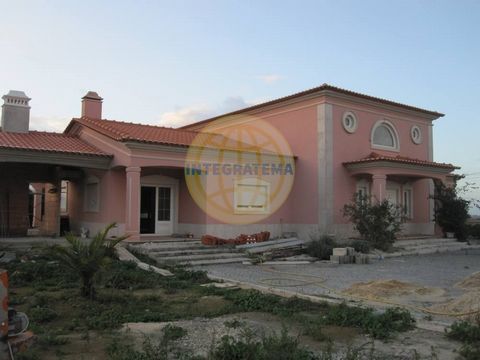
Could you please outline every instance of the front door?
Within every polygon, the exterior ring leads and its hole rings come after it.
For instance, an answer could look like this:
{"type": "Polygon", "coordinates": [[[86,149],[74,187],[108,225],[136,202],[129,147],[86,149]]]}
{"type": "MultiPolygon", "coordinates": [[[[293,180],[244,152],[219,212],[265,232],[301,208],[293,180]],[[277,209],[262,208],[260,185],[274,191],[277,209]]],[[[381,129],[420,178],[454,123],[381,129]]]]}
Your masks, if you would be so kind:
{"type": "Polygon", "coordinates": [[[156,218],[156,188],[151,186],[141,186],[141,200],[140,223],[140,233],[145,234],[155,234],[156,218]]]}
{"type": "Polygon", "coordinates": [[[145,234],[171,235],[173,232],[173,190],[172,186],[164,185],[166,186],[141,186],[141,193],[140,233],[145,234]]]}

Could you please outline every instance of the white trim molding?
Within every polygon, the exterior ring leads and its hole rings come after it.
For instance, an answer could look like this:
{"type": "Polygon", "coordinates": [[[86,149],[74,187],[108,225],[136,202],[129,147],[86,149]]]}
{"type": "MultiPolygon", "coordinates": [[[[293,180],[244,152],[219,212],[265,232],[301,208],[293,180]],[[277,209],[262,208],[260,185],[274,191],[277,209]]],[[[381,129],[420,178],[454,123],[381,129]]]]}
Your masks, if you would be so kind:
{"type": "Polygon", "coordinates": [[[400,141],[398,133],[394,125],[388,120],[383,119],[376,122],[372,128],[370,137],[371,147],[375,149],[378,149],[399,152],[400,150],[400,141]],[[385,145],[377,144],[374,143],[374,135],[376,131],[379,127],[384,127],[388,130],[391,135],[393,139],[393,146],[389,146],[385,145]]]}
{"type": "Polygon", "coordinates": [[[417,145],[421,144],[422,142],[422,132],[419,126],[415,125],[414,124],[411,128],[410,134],[411,136],[412,142],[417,145]]]}
{"type": "Polygon", "coordinates": [[[356,115],[351,111],[347,111],[343,114],[342,119],[342,123],[344,130],[348,133],[352,134],[357,130],[358,126],[358,120],[356,115]]]}

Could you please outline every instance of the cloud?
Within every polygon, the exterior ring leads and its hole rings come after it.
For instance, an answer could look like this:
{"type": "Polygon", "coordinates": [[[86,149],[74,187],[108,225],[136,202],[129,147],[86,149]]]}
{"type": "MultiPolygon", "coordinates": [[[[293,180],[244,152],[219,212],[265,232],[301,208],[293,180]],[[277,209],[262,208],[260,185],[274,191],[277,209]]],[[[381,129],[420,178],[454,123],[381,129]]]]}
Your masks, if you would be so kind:
{"type": "Polygon", "coordinates": [[[256,104],[254,103],[245,101],[241,96],[237,96],[233,97],[228,97],[220,104],[214,107],[206,105],[195,105],[184,107],[179,107],[174,111],[163,113],[160,117],[159,125],[169,127],[181,127],[198,121],[203,120],[219,115],[241,109],[256,104]]]}
{"type": "Polygon", "coordinates": [[[50,116],[52,117],[38,116],[33,116],[33,114],[30,118],[30,130],[44,131],[55,132],[63,132],[66,127],[69,123],[71,119],[69,118],[50,116]]]}
{"type": "Polygon", "coordinates": [[[272,84],[284,78],[282,76],[278,74],[264,74],[266,75],[262,75],[258,76],[258,79],[268,84],[272,84]]]}

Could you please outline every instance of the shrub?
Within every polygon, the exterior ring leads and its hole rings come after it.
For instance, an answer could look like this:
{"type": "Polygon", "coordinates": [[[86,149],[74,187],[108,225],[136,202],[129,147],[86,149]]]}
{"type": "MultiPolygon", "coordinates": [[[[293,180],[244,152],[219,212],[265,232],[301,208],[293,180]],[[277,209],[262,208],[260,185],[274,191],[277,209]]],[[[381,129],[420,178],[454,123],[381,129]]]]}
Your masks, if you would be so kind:
{"type": "Polygon", "coordinates": [[[375,338],[380,339],[386,339],[390,337],[393,332],[403,332],[412,329],[415,323],[415,320],[410,313],[406,310],[398,308],[389,308],[383,313],[377,314],[370,308],[350,307],[345,304],[330,307],[331,308],[323,319],[323,323],[327,325],[348,326],[360,328],[375,338]]]}
{"type": "Polygon", "coordinates": [[[369,244],[375,248],[386,251],[390,249],[396,238],[396,236],[400,230],[401,222],[401,208],[385,200],[381,202],[372,203],[371,199],[365,196],[355,194],[353,201],[349,204],[344,205],[343,211],[344,215],[353,223],[355,228],[359,233],[369,244]]]}
{"type": "Polygon", "coordinates": [[[466,226],[467,235],[475,239],[480,239],[480,224],[468,224],[466,226]]]}
{"type": "Polygon", "coordinates": [[[49,322],[57,318],[58,314],[53,310],[49,308],[45,307],[35,306],[37,307],[30,308],[28,312],[29,317],[34,321],[40,323],[44,323],[49,322]]]}
{"type": "Polygon", "coordinates": [[[183,337],[187,334],[187,330],[181,327],[170,324],[167,324],[163,329],[163,337],[164,341],[174,341],[179,339],[183,337]]]}
{"type": "Polygon", "coordinates": [[[103,273],[102,271],[102,283],[106,288],[121,289],[127,289],[134,290],[139,289],[156,288],[162,281],[164,277],[154,272],[149,272],[138,268],[136,263],[128,261],[128,262],[113,261],[103,273]]]}
{"type": "Polygon", "coordinates": [[[81,281],[81,295],[92,300],[95,296],[94,280],[97,275],[109,262],[115,253],[114,247],[128,236],[117,237],[113,240],[108,240],[108,232],[117,225],[113,223],[98,233],[92,240],[88,241],[76,238],[73,234],[66,234],[66,239],[68,243],[66,247],[59,245],[51,247],[51,253],[64,267],[77,275],[81,281]]]}
{"type": "Polygon", "coordinates": [[[311,302],[293,297],[291,298],[282,298],[282,297],[270,294],[264,294],[256,290],[245,290],[243,291],[233,291],[225,293],[225,299],[232,301],[239,311],[263,311],[279,315],[288,316],[302,311],[306,311],[320,308],[326,305],[320,304],[315,304],[311,302]]]}
{"type": "Polygon", "coordinates": [[[466,200],[459,196],[455,187],[448,187],[439,182],[435,186],[435,194],[432,196],[436,203],[435,210],[435,221],[438,222],[444,233],[450,232],[454,233],[456,238],[460,241],[464,241],[467,236],[467,229],[466,222],[469,217],[468,210],[471,202],[466,200]]]}
{"type": "Polygon", "coordinates": [[[480,319],[477,319],[476,322],[472,322],[464,321],[455,322],[446,333],[448,337],[456,340],[462,342],[462,346],[459,351],[462,356],[467,360],[475,360],[480,358],[480,319]]]}
{"type": "Polygon", "coordinates": [[[288,360],[297,360],[318,359],[313,353],[299,346],[298,340],[289,336],[286,328],[283,328],[280,335],[274,334],[268,336],[264,336],[259,340],[255,340],[256,338],[251,330],[247,329],[243,333],[241,339],[237,340],[231,336],[226,335],[222,337],[220,342],[217,347],[210,351],[208,358],[214,360],[225,360],[223,359],[236,360],[252,359],[267,360],[281,359],[288,360]]]}
{"type": "Polygon", "coordinates": [[[366,254],[370,252],[370,245],[368,241],[364,240],[355,240],[350,243],[350,247],[353,247],[355,250],[357,252],[366,254]]]}
{"type": "Polygon", "coordinates": [[[331,236],[324,235],[316,239],[314,236],[311,236],[311,241],[308,243],[306,251],[309,256],[315,257],[322,260],[329,260],[331,255],[333,254],[333,248],[336,246],[335,241],[331,236]]]}

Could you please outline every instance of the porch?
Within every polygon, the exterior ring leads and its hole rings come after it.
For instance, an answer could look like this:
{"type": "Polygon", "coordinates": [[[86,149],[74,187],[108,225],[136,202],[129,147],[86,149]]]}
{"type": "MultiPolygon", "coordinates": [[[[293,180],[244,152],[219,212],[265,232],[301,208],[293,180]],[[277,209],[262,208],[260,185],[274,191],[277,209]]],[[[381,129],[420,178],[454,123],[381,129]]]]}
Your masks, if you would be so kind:
{"type": "Polygon", "coordinates": [[[452,185],[452,177],[451,172],[457,169],[454,165],[397,156],[386,156],[372,153],[364,159],[343,163],[349,173],[356,181],[356,192],[361,194],[370,196],[376,201],[380,202],[387,200],[391,203],[400,207],[405,220],[404,229],[405,234],[428,234],[433,235],[435,231],[434,216],[434,201],[431,197],[435,190],[435,183],[442,183],[448,186],[452,185]]]}

